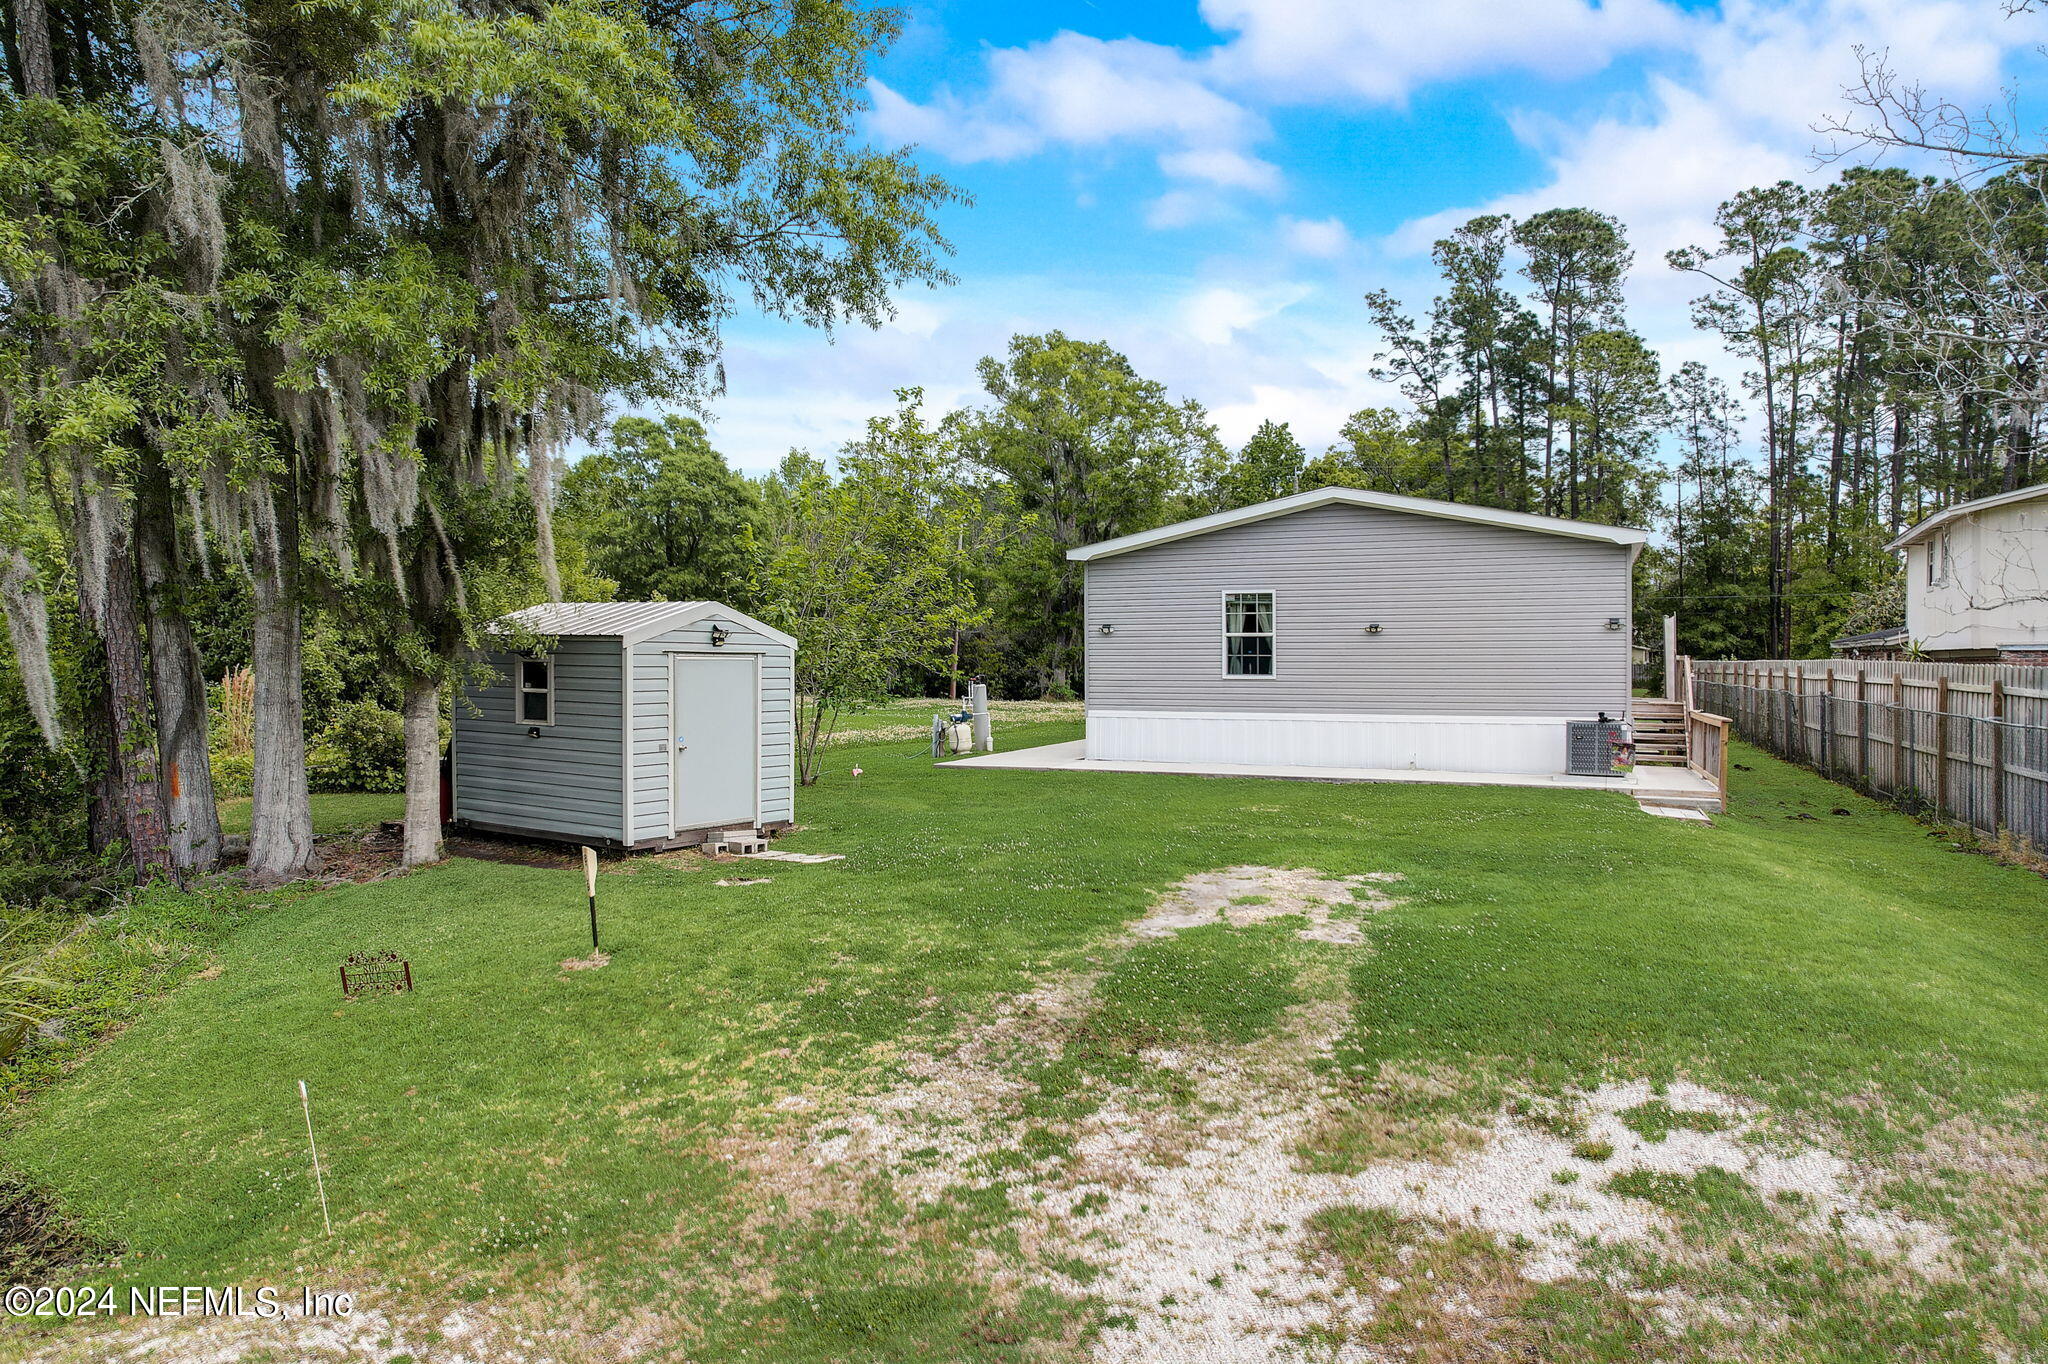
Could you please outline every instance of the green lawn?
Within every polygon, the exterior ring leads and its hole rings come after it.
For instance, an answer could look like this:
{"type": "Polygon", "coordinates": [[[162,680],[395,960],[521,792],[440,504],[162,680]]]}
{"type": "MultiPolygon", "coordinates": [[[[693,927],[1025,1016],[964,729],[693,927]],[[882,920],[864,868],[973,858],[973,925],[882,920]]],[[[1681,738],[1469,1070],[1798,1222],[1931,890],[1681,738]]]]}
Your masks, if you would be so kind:
{"type": "MultiPolygon", "coordinates": [[[[367,830],[384,821],[402,819],[404,798],[402,793],[330,793],[312,797],[315,833],[322,836],[367,830]]],[[[252,801],[247,796],[220,801],[220,809],[224,834],[245,835],[249,832],[252,814],[252,801]]]]}
{"type": "MultiPolygon", "coordinates": [[[[1321,1002],[1346,1009],[1305,1102],[1328,1108],[1298,1144],[1304,1166],[1348,1173],[1403,1153],[1450,1159],[1475,1147],[1501,1104],[1529,1113],[1608,1080],[1692,1080],[1763,1107],[1783,1139],[1820,1142],[1873,1172],[1872,1205],[1945,1228],[1955,1241],[1946,1267],[1917,1274],[1822,1232],[1789,1232],[1786,1211],[1709,1179],[1614,1184],[1661,1210],[1673,1240],[1588,1250],[1584,1275],[1542,1284],[1519,1276],[1517,1238],[1347,1206],[1310,1219],[1317,1246],[1360,1293],[1386,1293],[1375,1323],[1349,1338],[1421,1358],[2040,1359],[2048,1160],[2037,1138],[2048,1063],[2048,886],[1807,774],[1740,748],[1734,809],[1710,826],[1653,818],[1612,793],[935,769],[914,743],[847,748],[781,846],[847,854],[819,866],[648,859],[600,882],[608,967],[563,971],[588,949],[577,873],[467,860],[364,886],[244,903],[198,973],[5,1120],[0,1158],[57,1191],[87,1229],[128,1249],[96,1282],[358,1284],[404,1321],[437,1321],[458,1302],[504,1331],[564,1328],[649,1359],[1002,1360],[1073,1356],[1131,1325],[1100,1268],[994,1273],[1044,1253],[986,1179],[955,1178],[935,1192],[906,1175],[952,1156],[899,1151],[898,1169],[795,1156],[860,1125],[862,1107],[1034,984],[1067,982],[1061,1045],[995,1063],[963,1051],[938,1074],[1006,1066],[1017,1088],[977,1169],[1057,1169],[1114,1103],[1185,1127],[1220,1120],[1190,1053],[1258,1060],[1321,1002]],[[1183,877],[1236,865],[1399,876],[1354,947],[1300,942],[1294,918],[1122,942],[1119,930],[1183,877]],[[411,959],[416,993],[343,1005],[334,965],[359,947],[390,947],[411,959]],[[313,1093],[337,1234],[326,1239],[307,1177],[297,1080],[313,1093]],[[1661,1327],[1621,1283],[1708,1306],[1661,1327]],[[1480,1304],[1452,1323],[1422,1272],[1480,1304]]],[[[392,816],[392,797],[322,798],[326,828],[392,816]]],[[[1004,748],[1078,737],[1072,724],[1009,725],[1004,748]]],[[[1659,1109],[1656,1130],[1711,1122],[1659,1109]]]]}

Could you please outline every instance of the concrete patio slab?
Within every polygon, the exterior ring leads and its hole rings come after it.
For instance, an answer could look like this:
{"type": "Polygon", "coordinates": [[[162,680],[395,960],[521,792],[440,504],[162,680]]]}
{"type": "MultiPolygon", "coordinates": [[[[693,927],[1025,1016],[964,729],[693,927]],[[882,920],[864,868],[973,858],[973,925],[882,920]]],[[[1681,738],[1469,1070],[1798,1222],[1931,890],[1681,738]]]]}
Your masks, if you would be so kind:
{"type": "Polygon", "coordinates": [[[1606,778],[1552,774],[1490,773],[1409,769],[1350,768],[1294,765],[1246,765],[1088,759],[1084,741],[1078,740],[1009,752],[977,755],[940,763],[947,768],[1043,771],[1088,771],[1282,779],[1338,783],[1387,782],[1597,790],[1616,791],[1667,806],[1719,800],[1710,782],[1685,769],[1674,767],[1639,768],[1628,777],[1606,778]]]}

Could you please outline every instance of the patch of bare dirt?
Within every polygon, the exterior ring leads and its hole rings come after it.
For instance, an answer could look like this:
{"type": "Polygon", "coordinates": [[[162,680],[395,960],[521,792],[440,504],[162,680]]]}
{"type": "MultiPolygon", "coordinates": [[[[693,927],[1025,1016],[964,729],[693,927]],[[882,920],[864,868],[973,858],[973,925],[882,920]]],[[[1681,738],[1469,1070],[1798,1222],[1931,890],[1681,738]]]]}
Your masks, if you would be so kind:
{"type": "MultiPolygon", "coordinates": [[[[1821,1146],[1788,1142],[1756,1108],[1694,1084],[1611,1083],[1556,1103],[1501,1104],[1475,1115],[1457,1076],[1386,1071],[1379,1079],[1410,1121],[1388,1124],[1381,1152],[1357,1141],[1347,1168],[1310,1168],[1301,1155],[1356,1098],[1324,1063],[1351,1019],[1343,952],[1366,945],[1357,916],[1389,901],[1381,877],[1332,878],[1304,870],[1235,867],[1183,880],[1103,953],[1214,923],[1240,926],[1299,915],[1310,949],[1298,983],[1306,998],[1272,1035],[1250,1044],[1148,1050],[1143,1057],[1183,1081],[1185,1103],[1113,1086],[1038,1159],[1022,1159],[1020,1117],[1032,1062],[1059,1055],[1086,1026],[1098,973],[1060,973],[930,1054],[905,1057],[906,1081],[845,1111],[820,1112],[808,1148],[816,1169],[870,1171],[912,1205],[962,1187],[1003,1190],[1032,1276],[1045,1286],[1105,1303],[1110,1323],[1091,1347],[1099,1361],[1265,1361],[1322,1341],[1332,1359],[1375,1357],[1350,1343],[1407,1288],[1403,1277],[1360,1287],[1317,1251],[1311,1224],[1333,1208],[1370,1207],[1497,1246],[1517,1285],[1489,1268],[1480,1298],[1518,1301],[1530,1285],[1586,1279],[1590,1255],[1606,1246],[1671,1242],[1676,1228],[1656,1204],[1612,1187],[1616,1175],[1690,1177],[1710,1168],[1732,1172],[1783,1213],[1787,1235],[1827,1240],[1919,1274],[1939,1274],[1949,1238],[1940,1229],[1881,1208],[1875,1175],[1821,1146]],[[1646,1104],[1666,1121],[1645,1122],[1646,1104]]],[[[991,1278],[1019,1268],[988,1253],[991,1278]]]]}
{"type": "Polygon", "coordinates": [[[1168,937],[1190,928],[1219,923],[1242,926],[1295,915],[1310,921],[1297,935],[1304,939],[1346,945],[1363,945],[1364,939],[1356,914],[1397,902],[1382,892],[1378,886],[1403,879],[1397,873],[1375,873],[1332,879],[1312,871],[1242,866],[1187,877],[1158,900],[1129,931],[1137,939],[1168,937]]]}

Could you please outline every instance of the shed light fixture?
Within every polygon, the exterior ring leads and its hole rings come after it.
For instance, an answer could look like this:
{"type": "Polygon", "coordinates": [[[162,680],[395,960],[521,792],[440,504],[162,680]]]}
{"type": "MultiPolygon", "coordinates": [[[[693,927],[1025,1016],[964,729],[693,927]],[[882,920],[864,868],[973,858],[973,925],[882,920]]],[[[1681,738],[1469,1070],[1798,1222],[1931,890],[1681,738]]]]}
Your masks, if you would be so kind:
{"type": "Polygon", "coordinates": [[[1102,635],[1107,636],[1113,634],[1115,629],[1114,625],[1110,623],[1103,623],[1098,628],[1098,632],[1102,635]]]}
{"type": "Polygon", "coordinates": [[[1383,626],[1377,622],[1366,624],[1365,631],[1368,635],[1376,635],[1382,632],[1383,626]]]}
{"type": "Polygon", "coordinates": [[[1617,617],[1610,617],[1606,623],[1606,629],[1613,631],[1620,631],[1623,627],[1623,622],[1621,618],[1617,617]]]}
{"type": "Polygon", "coordinates": [[[527,737],[537,739],[541,737],[541,733],[538,726],[534,726],[527,729],[527,737]]]}
{"type": "Polygon", "coordinates": [[[710,626],[709,639],[712,647],[722,647],[730,637],[730,631],[722,625],[715,623],[710,626]]]}

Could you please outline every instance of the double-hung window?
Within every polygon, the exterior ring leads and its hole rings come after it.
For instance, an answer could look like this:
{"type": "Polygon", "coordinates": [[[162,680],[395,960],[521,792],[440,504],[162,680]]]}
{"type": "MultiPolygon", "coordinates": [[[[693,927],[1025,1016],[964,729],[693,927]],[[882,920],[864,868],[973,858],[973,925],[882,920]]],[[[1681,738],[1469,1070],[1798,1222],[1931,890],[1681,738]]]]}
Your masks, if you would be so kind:
{"type": "Polygon", "coordinates": [[[516,694],[518,723],[529,725],[551,725],[553,721],[553,684],[552,659],[544,657],[524,657],[517,661],[516,694]]]}
{"type": "Polygon", "coordinates": [[[1223,598],[1224,672],[1226,676],[1270,677],[1275,673],[1274,595],[1270,592],[1229,592],[1223,598]]]}

